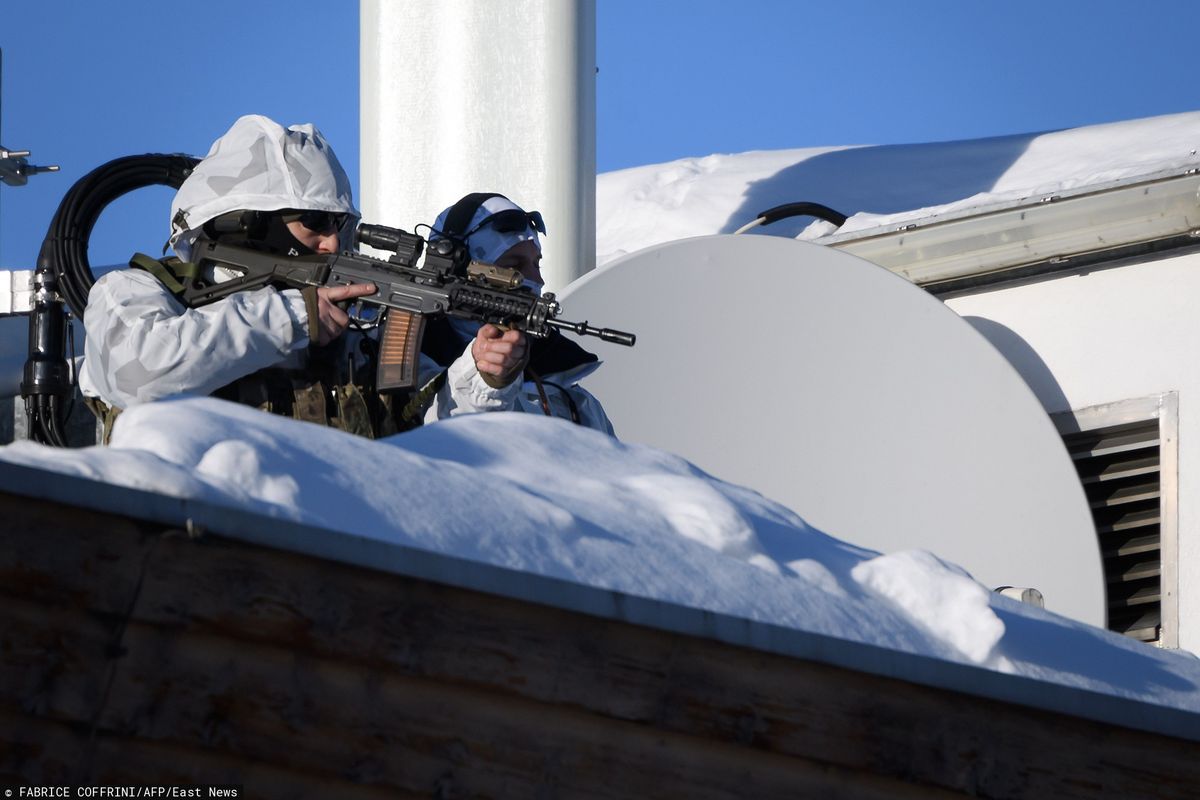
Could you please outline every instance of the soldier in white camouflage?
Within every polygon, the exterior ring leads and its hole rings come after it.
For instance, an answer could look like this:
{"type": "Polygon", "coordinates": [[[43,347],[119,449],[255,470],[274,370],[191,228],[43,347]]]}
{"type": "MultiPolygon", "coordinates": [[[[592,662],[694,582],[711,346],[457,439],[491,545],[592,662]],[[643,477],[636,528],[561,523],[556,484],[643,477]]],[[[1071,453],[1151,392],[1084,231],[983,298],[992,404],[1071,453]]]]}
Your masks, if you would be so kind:
{"type": "MultiPolygon", "coordinates": [[[[95,282],[85,314],[86,344],[79,385],[90,405],[104,421],[106,438],[122,408],[180,394],[213,395],[366,436],[381,436],[455,414],[512,409],[518,392],[517,378],[527,357],[525,338],[515,331],[481,331],[444,371],[429,359],[422,360],[420,401],[373,391],[373,343],[369,335],[347,330],[351,320],[338,304],[375,291],[370,284],[300,290],[269,287],[238,292],[207,306],[188,308],[167,287],[174,275],[190,274],[188,260],[198,240],[208,238],[292,256],[333,252],[348,245],[358,218],[348,178],[324,136],[309,123],[286,128],[262,116],[244,116],[217,141],[180,188],[171,206],[171,245],[179,258],[158,260],[136,255],[129,269],[109,273],[95,282]]],[[[233,277],[216,266],[198,278],[215,283],[233,277]]]]}
{"type": "MultiPolygon", "coordinates": [[[[546,234],[546,225],[539,211],[527,212],[507,197],[492,191],[468,194],[441,213],[432,226],[431,240],[450,238],[465,244],[472,258],[482,262],[516,270],[522,274],[525,287],[541,295],[544,280],[541,274],[542,245],[539,236],[546,234]]],[[[613,427],[599,400],[578,384],[602,365],[596,356],[554,329],[547,338],[529,341],[529,358],[524,368],[513,410],[562,418],[613,435],[613,427]]],[[[425,354],[442,364],[450,364],[465,344],[480,333],[480,324],[471,321],[439,317],[428,321],[423,347],[425,354]]]]}

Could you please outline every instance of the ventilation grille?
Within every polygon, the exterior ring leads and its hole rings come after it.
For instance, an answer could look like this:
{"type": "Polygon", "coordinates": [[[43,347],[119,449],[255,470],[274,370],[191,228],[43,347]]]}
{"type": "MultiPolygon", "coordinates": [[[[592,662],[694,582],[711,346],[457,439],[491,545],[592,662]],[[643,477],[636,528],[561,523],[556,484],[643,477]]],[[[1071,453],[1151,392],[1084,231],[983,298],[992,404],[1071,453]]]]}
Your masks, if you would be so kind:
{"type": "Polygon", "coordinates": [[[1157,418],[1138,422],[1088,430],[1063,436],[1078,473],[1090,505],[1102,555],[1106,586],[1109,629],[1146,642],[1158,643],[1161,637],[1162,615],[1161,496],[1159,423],[1157,418]]]}

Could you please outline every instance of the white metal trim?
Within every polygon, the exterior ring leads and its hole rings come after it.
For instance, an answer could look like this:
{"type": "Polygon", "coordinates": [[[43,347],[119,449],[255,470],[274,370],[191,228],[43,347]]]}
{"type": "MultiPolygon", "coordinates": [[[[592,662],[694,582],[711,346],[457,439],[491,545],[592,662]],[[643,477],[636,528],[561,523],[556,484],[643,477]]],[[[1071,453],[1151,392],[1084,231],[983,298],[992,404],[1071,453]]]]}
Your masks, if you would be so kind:
{"type": "Polygon", "coordinates": [[[1200,212],[1200,177],[1195,171],[1083,194],[1028,198],[1007,207],[1003,204],[953,214],[935,215],[912,222],[831,236],[816,241],[871,261],[921,285],[1002,272],[1034,264],[1052,264],[1104,252],[1123,252],[1126,248],[1174,239],[1196,237],[1200,212]]]}

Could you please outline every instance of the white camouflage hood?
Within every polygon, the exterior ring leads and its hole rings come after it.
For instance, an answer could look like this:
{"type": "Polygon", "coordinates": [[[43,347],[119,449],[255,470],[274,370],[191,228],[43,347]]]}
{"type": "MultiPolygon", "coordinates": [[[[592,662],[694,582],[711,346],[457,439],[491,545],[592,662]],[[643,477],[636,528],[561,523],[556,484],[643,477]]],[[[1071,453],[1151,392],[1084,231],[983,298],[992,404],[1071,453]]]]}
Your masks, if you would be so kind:
{"type": "Polygon", "coordinates": [[[274,211],[283,209],[314,210],[348,214],[356,221],[360,214],[354,206],[349,178],[323,135],[311,124],[292,125],[287,129],[265,116],[249,115],[238,119],[226,133],[214,142],[208,154],[182,184],[172,203],[170,244],[181,259],[189,260],[193,245],[204,223],[227,212],[238,210],[274,211]]]}

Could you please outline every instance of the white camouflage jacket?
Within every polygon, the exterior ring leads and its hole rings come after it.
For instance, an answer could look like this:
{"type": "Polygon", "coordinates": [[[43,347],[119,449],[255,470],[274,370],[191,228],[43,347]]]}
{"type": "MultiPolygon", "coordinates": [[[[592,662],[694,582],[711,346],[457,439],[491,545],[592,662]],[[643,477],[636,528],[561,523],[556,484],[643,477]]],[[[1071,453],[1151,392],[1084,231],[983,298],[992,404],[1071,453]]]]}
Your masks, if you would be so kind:
{"type": "MultiPolygon", "coordinates": [[[[90,294],[84,320],[86,334],[85,357],[79,378],[81,392],[120,409],[178,394],[206,395],[242,377],[268,367],[303,368],[309,343],[307,311],[300,291],[269,288],[240,292],[205,307],[185,308],[152,274],[136,268],[108,273],[97,281],[90,294]]],[[[426,422],[464,413],[515,409],[520,387],[516,382],[499,390],[488,386],[479,375],[470,356],[469,348],[450,366],[445,384],[424,416],[426,422]]],[[[422,357],[420,380],[422,385],[441,370],[432,360],[422,357]]]]}

